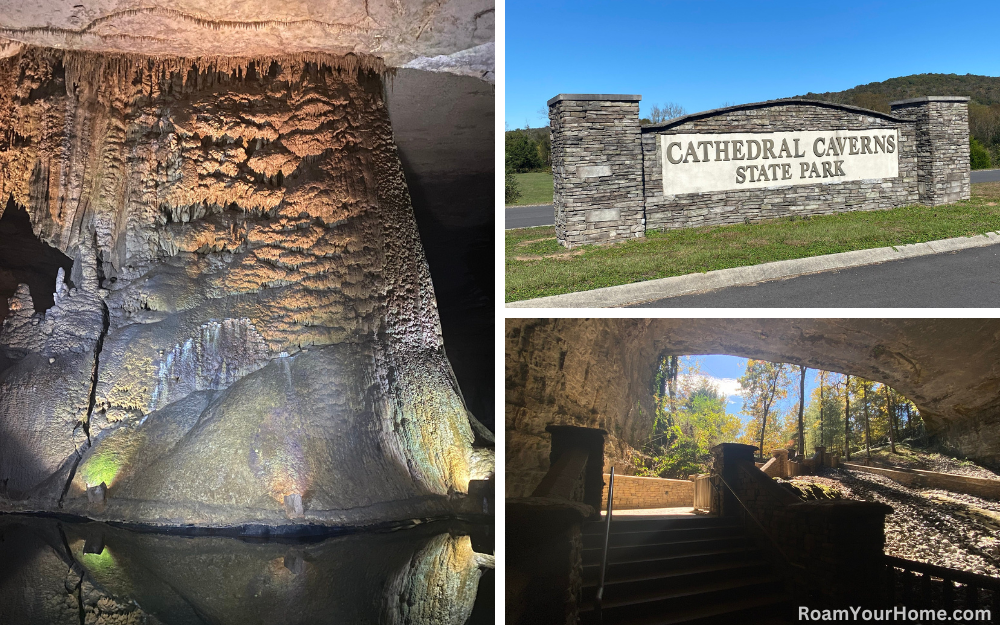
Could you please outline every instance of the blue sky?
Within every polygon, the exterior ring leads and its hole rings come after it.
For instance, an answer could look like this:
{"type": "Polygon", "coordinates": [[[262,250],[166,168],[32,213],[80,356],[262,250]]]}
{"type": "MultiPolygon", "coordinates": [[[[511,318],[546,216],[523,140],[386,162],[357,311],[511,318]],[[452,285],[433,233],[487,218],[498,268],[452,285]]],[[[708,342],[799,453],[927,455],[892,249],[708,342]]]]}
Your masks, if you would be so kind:
{"type": "MultiPolygon", "coordinates": [[[[742,406],[742,398],[733,391],[739,386],[734,381],[744,374],[747,359],[732,356],[720,355],[700,355],[682,357],[682,361],[690,361],[694,360],[699,363],[701,373],[711,378],[723,392],[730,392],[727,405],[727,412],[743,417],[740,413],[742,406]]],[[[795,383],[787,398],[778,403],[781,410],[786,411],[794,406],[797,410],[798,402],[798,370],[796,366],[790,376],[795,383]]],[[[806,393],[807,399],[818,385],[816,378],[818,371],[814,369],[808,369],[806,375],[806,393]]]]}
{"type": "Polygon", "coordinates": [[[651,105],[674,101],[690,112],[814,92],[835,91],[894,77],[920,73],[1000,75],[1000,57],[995,36],[1000,19],[1000,2],[888,2],[866,1],[811,2],[774,0],[767,2],[687,1],[682,2],[565,0],[507,0],[505,7],[505,121],[510,128],[547,125],[546,100],[559,93],[611,93],[642,94],[641,113],[646,116],[651,105]]]}

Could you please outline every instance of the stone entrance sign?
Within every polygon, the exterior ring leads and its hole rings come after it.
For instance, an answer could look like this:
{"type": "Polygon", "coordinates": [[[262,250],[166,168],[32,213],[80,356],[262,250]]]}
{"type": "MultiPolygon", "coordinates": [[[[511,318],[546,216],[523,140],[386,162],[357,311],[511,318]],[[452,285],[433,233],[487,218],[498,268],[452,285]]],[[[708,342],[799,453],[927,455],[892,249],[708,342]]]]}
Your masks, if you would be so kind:
{"type": "Polygon", "coordinates": [[[898,174],[898,130],[876,129],[767,133],[658,135],[662,167],[664,196],[735,189],[845,182],[855,180],[896,178],[898,174]]]}
{"type": "Polygon", "coordinates": [[[639,123],[639,95],[563,94],[549,100],[556,234],[564,247],[642,237],[647,229],[666,229],[754,222],[777,217],[820,215],[846,211],[888,209],[911,204],[939,205],[970,198],[968,97],[930,96],[891,103],[891,113],[800,98],[741,105],[697,113],[642,128],[639,123]]]}

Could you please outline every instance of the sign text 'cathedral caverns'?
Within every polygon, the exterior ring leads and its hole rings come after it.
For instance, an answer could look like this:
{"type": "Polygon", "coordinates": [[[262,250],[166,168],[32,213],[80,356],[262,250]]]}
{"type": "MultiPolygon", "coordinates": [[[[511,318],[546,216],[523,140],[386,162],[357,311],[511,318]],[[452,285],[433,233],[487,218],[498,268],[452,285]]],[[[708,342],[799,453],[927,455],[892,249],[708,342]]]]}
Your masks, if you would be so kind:
{"type": "Polygon", "coordinates": [[[663,134],[658,137],[663,170],[663,194],[670,195],[739,189],[890,178],[898,177],[898,130],[886,128],[875,128],[868,130],[852,130],[717,134],[663,134]]]}

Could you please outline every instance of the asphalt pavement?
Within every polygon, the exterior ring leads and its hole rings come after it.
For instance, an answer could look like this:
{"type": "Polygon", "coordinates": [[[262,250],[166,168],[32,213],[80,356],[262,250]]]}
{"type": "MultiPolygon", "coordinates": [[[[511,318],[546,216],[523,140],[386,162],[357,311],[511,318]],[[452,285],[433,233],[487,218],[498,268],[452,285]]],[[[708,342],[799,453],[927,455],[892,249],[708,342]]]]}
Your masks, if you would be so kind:
{"type": "Polygon", "coordinates": [[[634,307],[774,308],[820,308],[971,307],[1000,308],[1000,245],[989,246],[808,275],[745,286],[732,287],[700,294],[673,297],[639,305],[634,307]]]}
{"type": "MultiPolygon", "coordinates": [[[[511,207],[505,209],[505,229],[552,225],[554,224],[554,214],[552,204],[546,205],[511,207]]],[[[1000,181],[1000,169],[993,170],[981,170],[971,172],[971,183],[990,182],[1000,181]]]]}
{"type": "Polygon", "coordinates": [[[995,169],[991,170],[987,170],[971,171],[971,183],[992,182],[996,182],[1000,181],[1000,169],[995,169]]]}
{"type": "Polygon", "coordinates": [[[552,204],[544,205],[510,207],[505,209],[505,229],[519,228],[550,225],[554,225],[554,214],[552,204]]]}

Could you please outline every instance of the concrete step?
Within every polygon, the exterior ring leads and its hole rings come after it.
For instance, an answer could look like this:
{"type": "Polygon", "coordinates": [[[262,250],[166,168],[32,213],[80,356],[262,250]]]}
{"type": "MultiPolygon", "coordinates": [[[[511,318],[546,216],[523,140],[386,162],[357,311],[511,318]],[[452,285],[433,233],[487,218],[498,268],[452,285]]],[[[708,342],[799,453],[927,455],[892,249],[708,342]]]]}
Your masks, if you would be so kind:
{"type": "Polygon", "coordinates": [[[650,614],[640,615],[631,615],[621,612],[602,610],[601,619],[594,609],[580,612],[580,625],[694,625],[771,625],[794,622],[793,611],[788,595],[782,591],[770,591],[722,601],[706,602],[697,605],[650,614]]]}
{"type": "MultiPolygon", "coordinates": [[[[703,516],[678,517],[666,519],[638,517],[612,517],[611,533],[655,531],[674,529],[682,529],[712,527],[741,526],[742,522],[738,519],[721,519],[717,517],[703,516]]],[[[604,534],[606,524],[602,521],[594,521],[585,525],[583,529],[583,535],[598,534],[604,534]]]]}
{"type": "MultiPolygon", "coordinates": [[[[655,592],[664,588],[679,588],[717,581],[766,575],[769,570],[769,564],[763,560],[749,561],[723,562],[714,564],[696,564],[676,569],[642,574],[624,575],[614,578],[606,577],[604,596],[608,601],[633,593],[655,592]]],[[[593,599],[596,594],[598,582],[597,578],[584,582],[580,599],[585,602],[593,599]]]]}
{"type": "MultiPolygon", "coordinates": [[[[739,547],[740,548],[707,549],[681,554],[648,557],[636,556],[627,559],[609,563],[606,574],[606,579],[625,579],[631,576],[653,576],[671,571],[677,571],[694,567],[716,565],[726,563],[738,563],[755,562],[762,559],[762,554],[759,549],[739,547]]],[[[585,583],[598,579],[600,572],[600,560],[583,566],[583,579],[585,583]]]]}
{"type": "MultiPolygon", "coordinates": [[[[648,531],[621,531],[617,528],[609,535],[609,545],[613,547],[622,546],[666,543],[687,540],[733,536],[743,534],[745,529],[740,525],[727,525],[721,525],[698,527],[660,529],[648,531]]],[[[604,532],[593,534],[583,534],[583,541],[584,548],[604,547],[604,532]]]]}
{"type": "MultiPolygon", "coordinates": [[[[746,537],[738,534],[730,536],[647,544],[609,547],[608,552],[608,563],[629,561],[639,558],[646,559],[725,549],[740,548],[753,548],[746,537]]],[[[601,562],[603,551],[603,546],[583,550],[582,555],[584,564],[601,562]]]]}

